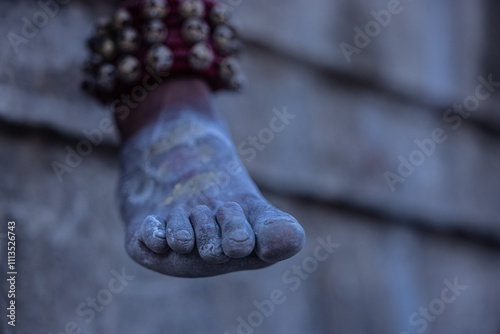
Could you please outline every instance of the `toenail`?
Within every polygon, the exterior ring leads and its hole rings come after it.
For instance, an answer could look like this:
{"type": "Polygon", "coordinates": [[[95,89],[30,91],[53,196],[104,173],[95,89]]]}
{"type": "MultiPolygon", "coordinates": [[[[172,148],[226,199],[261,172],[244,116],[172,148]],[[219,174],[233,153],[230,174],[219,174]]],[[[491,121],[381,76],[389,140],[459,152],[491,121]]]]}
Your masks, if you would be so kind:
{"type": "Polygon", "coordinates": [[[264,223],[264,225],[270,225],[278,223],[288,224],[292,224],[296,223],[292,220],[286,219],[277,219],[275,220],[269,220],[264,223]]]}
{"type": "Polygon", "coordinates": [[[191,233],[187,230],[179,230],[174,233],[174,237],[176,240],[183,241],[188,241],[192,239],[191,237],[191,233]]]}
{"type": "Polygon", "coordinates": [[[246,231],[242,229],[232,232],[229,239],[232,241],[238,242],[242,242],[247,241],[250,237],[247,231],[246,231]]]}

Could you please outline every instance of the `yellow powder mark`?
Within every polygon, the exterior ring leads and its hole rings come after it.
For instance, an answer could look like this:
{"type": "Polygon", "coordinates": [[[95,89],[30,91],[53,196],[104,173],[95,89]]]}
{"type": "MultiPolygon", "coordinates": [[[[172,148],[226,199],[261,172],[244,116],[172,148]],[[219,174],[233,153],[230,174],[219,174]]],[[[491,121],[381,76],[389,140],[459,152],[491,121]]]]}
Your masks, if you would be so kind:
{"type": "Polygon", "coordinates": [[[168,132],[163,138],[158,141],[151,147],[150,152],[153,155],[157,155],[183,144],[193,140],[202,135],[206,132],[204,127],[200,124],[196,123],[191,123],[187,124],[183,124],[168,132]]]}
{"type": "MultiPolygon", "coordinates": [[[[195,163],[207,164],[212,161],[215,154],[215,150],[211,146],[207,145],[201,145],[195,149],[196,151],[190,159],[185,161],[186,164],[195,163]]],[[[147,168],[151,173],[150,174],[162,179],[168,178],[170,173],[175,173],[175,169],[180,169],[174,165],[171,160],[167,159],[156,167],[149,164],[147,168]]]]}
{"type": "Polygon", "coordinates": [[[204,173],[198,174],[183,182],[177,183],[174,187],[172,191],[167,198],[163,201],[161,205],[165,206],[180,198],[194,197],[198,195],[209,187],[213,185],[214,187],[216,184],[215,175],[213,171],[204,173]]]}

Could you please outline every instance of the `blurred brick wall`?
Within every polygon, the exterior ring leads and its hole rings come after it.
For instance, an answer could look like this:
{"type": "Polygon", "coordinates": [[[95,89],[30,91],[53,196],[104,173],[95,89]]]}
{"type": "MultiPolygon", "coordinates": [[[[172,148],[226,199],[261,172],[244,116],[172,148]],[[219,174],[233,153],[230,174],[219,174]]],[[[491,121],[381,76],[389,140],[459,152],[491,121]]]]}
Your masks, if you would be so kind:
{"type": "MultiPolygon", "coordinates": [[[[86,333],[236,333],[242,318],[255,333],[419,333],[499,333],[500,323],[496,315],[500,310],[500,142],[499,85],[497,19],[500,9],[494,1],[443,0],[309,1],[230,1],[247,48],[243,61],[251,83],[244,95],[221,94],[216,101],[228,122],[243,162],[274,204],[298,217],[309,235],[306,249],[294,258],[264,270],[238,273],[207,279],[186,280],[162,276],[142,268],[127,257],[123,247],[123,231],[114,196],[118,178],[116,132],[107,135],[86,159],[60,182],[52,170],[51,162],[64,160],[67,146],[75,148],[85,136],[83,130],[99,129],[101,120],[111,117],[110,111],[96,105],[79,91],[79,67],[86,54],[83,43],[95,18],[112,12],[113,4],[73,0],[59,7],[59,11],[15,52],[8,38],[10,32],[22,35],[23,17],[30,18],[42,9],[36,1],[3,1],[0,5],[0,156],[0,222],[18,222],[19,308],[17,333],[61,333],[73,322],[86,333]],[[78,307],[107,287],[114,273],[123,269],[135,278],[91,319],[76,312],[78,307]],[[264,150],[252,150],[247,137],[260,135],[277,112],[293,114],[285,128],[264,144],[264,150]],[[282,290],[285,301],[259,320],[257,305],[270,298],[274,290],[282,290]],[[324,262],[314,258],[315,249],[328,239],[339,245],[324,262]],[[456,281],[467,289],[442,297],[442,290],[456,281]],[[292,270],[299,265],[311,271],[301,278],[292,270]],[[428,319],[420,313],[420,308],[430,308],[428,319]],[[466,104],[461,114],[451,112],[460,105],[466,104]],[[388,171],[394,183],[387,183],[388,171]],[[494,81],[491,88],[483,82],[494,81]]],[[[1,255],[4,260],[5,238],[1,238],[1,255]]]]}

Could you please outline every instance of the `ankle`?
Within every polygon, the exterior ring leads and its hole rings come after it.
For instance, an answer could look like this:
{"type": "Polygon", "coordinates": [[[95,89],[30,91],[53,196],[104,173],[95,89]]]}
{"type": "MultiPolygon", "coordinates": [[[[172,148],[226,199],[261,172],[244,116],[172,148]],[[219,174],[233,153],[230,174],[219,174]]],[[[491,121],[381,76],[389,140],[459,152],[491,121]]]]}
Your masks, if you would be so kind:
{"type": "Polygon", "coordinates": [[[213,106],[212,97],[212,93],[208,85],[202,79],[185,77],[167,81],[161,84],[154,89],[148,92],[144,101],[138,103],[134,103],[129,100],[122,99],[122,103],[116,104],[114,109],[117,126],[124,140],[129,138],[143,128],[148,125],[171,113],[177,113],[181,110],[189,110],[192,112],[199,113],[212,118],[216,118],[216,112],[213,106]]]}

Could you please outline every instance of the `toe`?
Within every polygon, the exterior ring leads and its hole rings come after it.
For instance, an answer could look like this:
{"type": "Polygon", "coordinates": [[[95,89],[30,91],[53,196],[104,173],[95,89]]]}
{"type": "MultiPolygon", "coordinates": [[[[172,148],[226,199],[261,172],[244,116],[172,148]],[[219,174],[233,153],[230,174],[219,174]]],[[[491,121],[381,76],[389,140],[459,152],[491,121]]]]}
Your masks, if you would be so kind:
{"type": "Polygon", "coordinates": [[[149,215],[144,221],[141,227],[140,236],[140,240],[152,251],[159,254],[163,254],[168,250],[168,246],[166,241],[165,222],[161,219],[156,216],[149,215]]]}
{"type": "Polygon", "coordinates": [[[251,226],[247,220],[243,211],[240,205],[234,202],[229,202],[221,205],[216,212],[217,221],[220,226],[222,234],[222,247],[225,254],[232,258],[241,258],[249,255],[253,250],[255,246],[255,236],[251,226]]]}
{"type": "Polygon", "coordinates": [[[206,206],[196,206],[191,212],[190,219],[195,233],[196,243],[200,257],[204,259],[206,262],[218,264],[226,262],[230,259],[224,254],[222,247],[221,230],[217,223],[214,215],[210,209],[206,206]]]}
{"type": "Polygon", "coordinates": [[[185,254],[191,252],[194,247],[195,241],[194,232],[191,224],[189,220],[189,213],[184,209],[180,207],[176,207],[171,213],[167,219],[166,228],[166,239],[169,246],[172,250],[178,253],[185,254]]]}
{"type": "Polygon", "coordinates": [[[305,231],[295,218],[277,209],[268,206],[264,209],[260,209],[255,219],[252,224],[256,235],[256,245],[255,249],[257,256],[264,261],[272,263],[284,260],[297,254],[303,247],[305,243],[305,231]]]}

